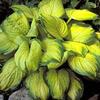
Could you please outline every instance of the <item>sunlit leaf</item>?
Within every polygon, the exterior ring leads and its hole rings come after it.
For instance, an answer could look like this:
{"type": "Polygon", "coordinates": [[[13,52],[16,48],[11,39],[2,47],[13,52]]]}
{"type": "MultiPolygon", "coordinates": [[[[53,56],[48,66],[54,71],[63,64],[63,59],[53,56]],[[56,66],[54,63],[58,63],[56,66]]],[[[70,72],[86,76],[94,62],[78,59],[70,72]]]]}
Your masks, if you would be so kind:
{"type": "Polygon", "coordinates": [[[44,80],[43,73],[41,72],[34,72],[34,74],[30,75],[26,80],[26,86],[29,90],[29,91],[35,100],[36,99],[47,100],[47,99],[49,95],[49,89],[44,80]]]}
{"type": "Polygon", "coordinates": [[[98,77],[99,71],[98,73],[99,67],[99,63],[96,58],[95,56],[90,53],[86,53],[88,54],[84,57],[80,56],[73,56],[69,57],[68,61],[71,69],[77,73],[81,75],[85,76],[91,79],[96,79],[98,77]]]}
{"type": "Polygon", "coordinates": [[[84,91],[83,87],[84,89],[82,81],[78,78],[72,73],[70,75],[71,78],[70,87],[68,91],[68,98],[67,96],[68,100],[80,100],[83,94],[83,89],[84,91]]]}
{"type": "Polygon", "coordinates": [[[99,16],[94,13],[86,9],[80,9],[82,10],[78,9],[74,9],[68,8],[66,10],[66,14],[68,17],[68,18],[80,21],[90,20],[94,20],[99,16]]]}
{"type": "Polygon", "coordinates": [[[42,56],[42,49],[40,44],[39,41],[34,39],[35,40],[32,40],[29,53],[28,57],[26,61],[26,63],[28,71],[36,71],[39,67],[40,60],[42,56]]]}
{"type": "Polygon", "coordinates": [[[96,36],[94,32],[94,29],[89,25],[82,23],[77,24],[79,23],[75,23],[74,25],[73,23],[70,29],[70,33],[71,31],[69,38],[68,37],[69,40],[78,42],[87,43],[87,44],[90,43],[94,42],[96,38],[96,36]]]}
{"type": "Polygon", "coordinates": [[[47,72],[47,76],[46,79],[49,86],[51,95],[53,99],[63,99],[65,91],[68,90],[69,84],[69,76],[67,71],[63,69],[59,70],[58,72],[55,70],[50,70],[47,72]]]}
{"type": "Polygon", "coordinates": [[[42,57],[41,63],[44,65],[46,65],[53,61],[60,62],[61,62],[63,56],[64,50],[63,52],[63,47],[60,41],[59,40],[46,38],[46,39],[43,40],[43,43],[44,53],[42,57]]]}
{"type": "Polygon", "coordinates": [[[29,50],[29,45],[25,40],[19,47],[15,54],[15,61],[17,66],[21,67],[21,68],[23,71],[26,70],[26,59],[28,58],[29,50]]]}
{"type": "Polygon", "coordinates": [[[61,19],[56,17],[50,16],[43,16],[43,22],[46,30],[47,30],[49,34],[56,38],[60,38],[58,39],[65,38],[68,34],[68,29],[67,25],[64,20],[61,19]]]}
{"type": "Polygon", "coordinates": [[[18,45],[13,42],[14,41],[9,40],[8,36],[5,36],[7,35],[3,32],[0,32],[0,54],[3,53],[8,54],[6,53],[11,53],[13,51],[17,49],[18,45]]]}
{"type": "Polygon", "coordinates": [[[21,34],[26,34],[29,30],[29,24],[27,19],[23,13],[19,12],[16,12],[14,13],[8,17],[3,21],[2,25],[1,25],[4,32],[10,37],[12,38],[10,39],[13,39],[17,36],[21,34]]]}
{"type": "Polygon", "coordinates": [[[11,59],[7,61],[3,67],[3,68],[0,74],[0,90],[6,91],[13,88],[17,87],[20,83],[22,79],[25,75],[25,72],[22,71],[19,66],[16,66],[14,59],[15,58],[11,58],[11,59]]]}
{"type": "Polygon", "coordinates": [[[28,33],[27,32],[27,37],[37,37],[38,35],[38,33],[37,24],[35,19],[34,16],[31,24],[31,27],[28,33]]]}
{"type": "Polygon", "coordinates": [[[33,18],[34,15],[33,14],[31,10],[32,9],[27,6],[23,5],[12,5],[11,7],[16,13],[16,11],[20,11],[25,14],[26,17],[29,18],[33,18]]]}
{"type": "Polygon", "coordinates": [[[88,50],[87,46],[84,44],[77,42],[67,41],[65,41],[64,40],[63,45],[65,49],[66,50],[75,54],[80,54],[78,55],[85,56],[87,54],[88,50]]]}
{"type": "Polygon", "coordinates": [[[62,2],[62,0],[42,0],[39,5],[40,11],[41,14],[46,15],[50,15],[58,17],[60,17],[65,13],[64,8],[62,2]]]}

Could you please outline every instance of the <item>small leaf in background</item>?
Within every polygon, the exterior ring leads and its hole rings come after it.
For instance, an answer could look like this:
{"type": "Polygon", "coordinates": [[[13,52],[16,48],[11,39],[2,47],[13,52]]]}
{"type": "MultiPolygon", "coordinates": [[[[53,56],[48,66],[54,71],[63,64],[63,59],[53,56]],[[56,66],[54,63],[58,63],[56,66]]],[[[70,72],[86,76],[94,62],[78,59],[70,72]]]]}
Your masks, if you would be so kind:
{"type": "Polygon", "coordinates": [[[100,17],[99,17],[95,20],[93,20],[93,24],[95,25],[99,25],[100,27],[100,17]]]}
{"type": "Polygon", "coordinates": [[[36,71],[39,67],[40,60],[42,56],[42,50],[41,46],[39,42],[41,41],[37,40],[33,39],[35,40],[32,40],[30,48],[29,54],[26,61],[26,64],[28,71],[36,71]]]}
{"type": "Polygon", "coordinates": [[[67,96],[68,94],[68,100],[80,100],[83,94],[83,89],[84,91],[83,87],[84,89],[82,81],[78,78],[71,72],[70,75],[71,80],[70,85],[68,92],[67,96]]]}
{"type": "Polygon", "coordinates": [[[43,44],[41,45],[43,45],[44,53],[42,57],[41,63],[43,64],[41,65],[46,65],[53,61],[60,62],[61,62],[63,55],[64,52],[63,47],[60,41],[59,40],[46,38],[46,39],[43,40],[43,44]]]}
{"type": "Polygon", "coordinates": [[[87,54],[88,50],[87,46],[85,44],[77,42],[68,41],[64,41],[63,44],[64,47],[66,51],[68,51],[76,55],[77,54],[83,56],[85,56],[87,54]]]}
{"type": "Polygon", "coordinates": [[[47,100],[47,99],[49,95],[49,89],[45,82],[43,75],[43,72],[34,72],[33,74],[28,77],[27,76],[26,83],[26,88],[30,89],[29,90],[29,91],[33,97],[33,98],[37,100],[38,99],[43,100],[47,100]]]}
{"type": "Polygon", "coordinates": [[[12,41],[16,36],[23,34],[24,36],[29,30],[29,23],[27,19],[23,13],[19,12],[16,12],[14,13],[8,17],[3,21],[2,25],[1,25],[4,32],[10,37],[11,37],[12,41]]]}
{"type": "Polygon", "coordinates": [[[64,98],[64,94],[66,90],[68,90],[70,79],[69,81],[69,76],[68,72],[64,69],[59,70],[58,72],[55,70],[49,70],[47,73],[46,79],[50,90],[50,93],[53,99],[63,99],[64,98]]]}
{"type": "Polygon", "coordinates": [[[25,5],[30,6],[28,7],[32,7],[35,6],[39,4],[40,0],[25,0],[25,5]]]}
{"type": "Polygon", "coordinates": [[[66,14],[70,20],[71,19],[72,19],[80,21],[91,20],[95,20],[98,16],[98,15],[86,9],[80,9],[82,10],[78,9],[67,8],[66,10],[66,14]]]}
{"type": "Polygon", "coordinates": [[[22,71],[19,66],[16,66],[14,59],[15,58],[12,58],[8,60],[4,65],[2,70],[0,74],[0,90],[6,91],[10,89],[12,89],[18,86],[20,83],[25,74],[26,73],[22,71]]]}
{"type": "Polygon", "coordinates": [[[96,8],[96,3],[92,2],[90,1],[92,0],[86,0],[84,5],[81,6],[81,8],[89,9],[94,8],[96,8]]]}
{"type": "Polygon", "coordinates": [[[60,17],[65,13],[64,8],[62,2],[62,0],[42,0],[39,5],[40,11],[41,14],[44,15],[49,15],[57,17],[60,17]]]}
{"type": "Polygon", "coordinates": [[[78,0],[71,0],[71,7],[74,8],[75,8],[80,1],[78,0]]]}
{"type": "Polygon", "coordinates": [[[50,16],[43,16],[43,21],[45,28],[49,33],[50,35],[56,38],[60,39],[65,38],[68,34],[68,29],[67,25],[64,20],[61,19],[56,17],[50,16]]]}
{"type": "Polygon", "coordinates": [[[21,67],[21,68],[24,72],[26,69],[26,61],[28,57],[29,51],[29,44],[25,41],[22,43],[21,44],[15,54],[15,61],[17,66],[21,67]]]}
{"type": "Polygon", "coordinates": [[[16,12],[21,11],[23,14],[24,12],[24,15],[28,18],[33,18],[34,15],[33,14],[31,10],[32,9],[25,5],[12,5],[11,7],[15,12],[18,11],[16,12]]]}
{"type": "Polygon", "coordinates": [[[69,39],[68,37],[68,39],[72,41],[84,43],[86,43],[86,44],[94,42],[96,38],[95,31],[91,26],[83,23],[73,23],[70,29],[69,39]]]}
{"type": "Polygon", "coordinates": [[[29,37],[37,37],[38,35],[38,33],[37,24],[35,19],[34,16],[31,24],[31,27],[29,31],[26,36],[29,37]]]}

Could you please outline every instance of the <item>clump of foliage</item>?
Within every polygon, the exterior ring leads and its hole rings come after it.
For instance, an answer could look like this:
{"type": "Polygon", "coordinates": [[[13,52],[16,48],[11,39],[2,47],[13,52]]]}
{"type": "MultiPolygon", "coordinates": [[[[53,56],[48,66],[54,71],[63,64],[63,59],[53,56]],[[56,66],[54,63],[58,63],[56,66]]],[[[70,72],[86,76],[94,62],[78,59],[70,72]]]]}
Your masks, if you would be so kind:
{"type": "Polygon", "coordinates": [[[82,81],[78,78],[76,76],[72,71],[85,77],[87,77],[93,80],[99,80],[100,78],[100,40],[100,32],[94,29],[88,22],[89,20],[97,26],[96,21],[100,19],[100,16],[90,10],[91,6],[87,9],[87,5],[92,5],[92,8],[96,8],[95,7],[94,3],[87,1],[87,3],[79,9],[76,9],[79,2],[75,0],[69,3],[67,8],[64,8],[62,0],[43,0],[36,5],[30,5],[28,1],[26,0],[25,5],[23,4],[17,5],[19,4],[14,4],[10,7],[14,12],[10,15],[1,23],[0,28],[0,59],[4,60],[4,64],[1,69],[0,76],[0,90],[6,91],[13,88],[18,86],[23,78],[25,78],[24,84],[29,91],[30,94],[36,99],[47,100],[50,95],[54,99],[63,99],[67,96],[67,100],[77,100],[81,98],[83,93],[83,85],[82,81]],[[66,67],[65,65],[64,69],[62,66],[65,62],[66,67]],[[13,51],[13,55],[9,56],[6,55],[12,54],[13,51]],[[66,64],[67,61],[69,65],[69,68],[67,64],[66,64]]]}

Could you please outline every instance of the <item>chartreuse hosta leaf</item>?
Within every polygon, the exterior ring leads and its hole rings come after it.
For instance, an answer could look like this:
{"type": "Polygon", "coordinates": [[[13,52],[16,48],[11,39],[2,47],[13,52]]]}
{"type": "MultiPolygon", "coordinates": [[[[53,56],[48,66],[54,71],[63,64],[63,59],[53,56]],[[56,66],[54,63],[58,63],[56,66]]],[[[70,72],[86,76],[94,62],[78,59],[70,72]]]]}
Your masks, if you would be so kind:
{"type": "Polygon", "coordinates": [[[12,38],[10,39],[13,39],[17,36],[22,34],[25,35],[26,35],[26,34],[29,30],[29,24],[27,19],[23,13],[19,12],[16,12],[14,13],[8,17],[4,20],[1,26],[4,32],[10,37],[12,38]]]}
{"type": "Polygon", "coordinates": [[[0,54],[3,53],[10,53],[14,50],[16,50],[18,46],[17,47],[17,43],[16,45],[13,41],[9,40],[8,36],[3,32],[0,32],[0,54]]]}
{"type": "Polygon", "coordinates": [[[95,41],[97,42],[93,42],[95,43],[88,46],[89,52],[91,52],[91,53],[96,55],[99,56],[100,56],[100,42],[99,41],[95,41]]]}
{"type": "Polygon", "coordinates": [[[71,34],[70,35],[69,40],[79,42],[86,43],[90,43],[94,41],[96,37],[95,32],[94,34],[94,30],[91,26],[81,23],[82,24],[78,24],[74,23],[74,25],[73,23],[70,29],[71,34]]]}
{"type": "Polygon", "coordinates": [[[61,19],[56,17],[50,16],[46,16],[48,15],[44,16],[43,17],[43,21],[45,28],[50,35],[56,38],[60,39],[65,38],[68,34],[68,29],[67,25],[64,20],[61,19]]]}
{"type": "Polygon", "coordinates": [[[68,72],[64,69],[62,69],[58,71],[54,70],[50,70],[47,72],[47,76],[46,77],[47,83],[49,87],[50,91],[50,93],[53,99],[59,99],[57,100],[63,99],[65,91],[68,89],[69,85],[69,76],[68,72]]]}
{"type": "Polygon", "coordinates": [[[31,27],[28,33],[27,32],[27,37],[37,37],[38,36],[38,32],[37,25],[35,17],[34,16],[31,24],[31,27]]]}
{"type": "Polygon", "coordinates": [[[15,59],[16,65],[21,67],[22,70],[25,70],[26,68],[26,61],[28,57],[29,53],[29,43],[28,45],[27,41],[23,41],[25,42],[21,43],[18,49],[15,54],[15,59]]]}
{"type": "MultiPolygon", "coordinates": [[[[99,63],[99,65],[100,65],[100,46],[100,42],[98,41],[93,44],[88,46],[89,52],[93,54],[96,58],[99,63]]],[[[100,69],[100,66],[97,66],[99,67],[98,68],[100,69]]]]}
{"type": "Polygon", "coordinates": [[[19,66],[16,66],[14,59],[15,58],[12,58],[8,60],[3,67],[3,68],[0,74],[0,90],[6,91],[10,89],[15,88],[21,81],[25,74],[26,73],[22,71],[19,66]]]}
{"type": "Polygon", "coordinates": [[[26,80],[26,86],[29,90],[34,99],[39,100],[37,99],[43,100],[47,100],[47,99],[49,95],[49,89],[44,80],[43,73],[44,72],[34,72],[33,74],[29,76],[26,80]]]}
{"type": "Polygon", "coordinates": [[[99,69],[98,71],[99,67],[99,63],[94,55],[90,53],[86,53],[88,54],[84,57],[80,56],[73,56],[69,57],[68,61],[71,69],[75,71],[75,72],[79,74],[87,77],[92,79],[96,79],[98,77],[98,73],[99,69]]]}
{"type": "Polygon", "coordinates": [[[39,64],[41,59],[42,53],[42,49],[40,43],[40,41],[35,39],[33,39],[31,43],[29,54],[27,59],[26,60],[27,69],[30,71],[32,70],[35,71],[39,68],[39,64]]]}
{"type": "Polygon", "coordinates": [[[62,2],[62,0],[42,0],[39,5],[40,11],[41,14],[45,15],[49,15],[57,17],[61,17],[65,12],[62,2]]]}
{"type": "Polygon", "coordinates": [[[54,61],[53,63],[53,61],[48,64],[48,67],[49,69],[54,68],[52,69],[60,67],[62,65],[67,61],[68,57],[69,56],[68,51],[65,51],[63,56],[61,62],[54,61]]]}
{"type": "Polygon", "coordinates": [[[45,39],[44,39],[42,43],[44,51],[44,53],[41,60],[42,65],[47,65],[52,62],[61,62],[63,55],[64,52],[63,47],[61,43],[62,42],[56,39],[51,39],[47,38],[45,39]]]}
{"type": "Polygon", "coordinates": [[[94,13],[86,9],[77,9],[67,8],[66,10],[66,14],[70,20],[71,19],[72,19],[80,21],[90,20],[94,20],[99,16],[94,13]]]}
{"type": "Polygon", "coordinates": [[[96,32],[96,36],[99,41],[100,39],[100,32],[96,32]]]}
{"type": "Polygon", "coordinates": [[[24,13],[24,15],[28,18],[32,19],[34,16],[37,20],[38,17],[37,14],[38,16],[38,12],[39,12],[37,7],[30,7],[23,5],[12,5],[11,7],[15,12],[22,11],[20,12],[24,13]]]}
{"type": "Polygon", "coordinates": [[[32,9],[27,6],[23,5],[12,5],[11,7],[16,13],[16,11],[20,11],[25,14],[26,17],[29,18],[33,18],[34,15],[33,14],[31,10],[32,9]]]}
{"type": "Polygon", "coordinates": [[[68,98],[66,99],[71,100],[80,100],[81,96],[82,98],[83,92],[83,85],[82,81],[78,78],[77,78],[72,72],[70,76],[71,77],[70,81],[71,79],[70,86],[70,87],[67,94],[68,98]]]}
{"type": "Polygon", "coordinates": [[[64,40],[63,45],[65,49],[66,50],[75,54],[80,54],[78,55],[85,56],[87,54],[88,50],[87,46],[85,44],[77,42],[69,41],[65,41],[64,40]]]}

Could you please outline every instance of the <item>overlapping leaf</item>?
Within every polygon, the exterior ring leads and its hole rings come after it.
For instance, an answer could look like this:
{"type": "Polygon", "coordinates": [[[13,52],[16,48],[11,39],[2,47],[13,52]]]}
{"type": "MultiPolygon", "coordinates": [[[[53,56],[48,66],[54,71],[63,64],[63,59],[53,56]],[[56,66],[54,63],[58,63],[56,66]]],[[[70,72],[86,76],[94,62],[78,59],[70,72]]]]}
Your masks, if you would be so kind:
{"type": "Polygon", "coordinates": [[[39,42],[39,40],[34,40],[36,39],[32,40],[29,53],[28,57],[26,61],[27,68],[29,71],[33,71],[31,70],[35,71],[39,68],[39,64],[42,56],[42,50],[41,46],[39,42]]]}
{"type": "Polygon", "coordinates": [[[11,37],[12,41],[16,36],[23,34],[25,35],[29,30],[29,23],[27,19],[23,13],[19,12],[16,12],[14,13],[8,17],[4,20],[1,26],[4,32],[10,37],[11,37]]]}
{"type": "Polygon", "coordinates": [[[99,66],[98,68],[99,64],[99,63],[95,57],[95,56],[90,53],[86,53],[88,54],[84,57],[78,56],[71,56],[68,61],[71,69],[75,71],[75,72],[79,74],[90,78],[91,79],[96,79],[97,78],[99,73],[98,74],[99,66]]]}
{"type": "Polygon", "coordinates": [[[44,80],[43,76],[43,72],[35,72],[35,73],[29,76],[26,80],[26,87],[27,87],[34,98],[35,99],[47,100],[47,99],[49,95],[49,89],[44,80]]]}
{"type": "Polygon", "coordinates": [[[46,77],[47,81],[47,82],[49,86],[51,95],[53,99],[63,99],[65,91],[68,89],[69,85],[69,76],[67,71],[63,69],[59,70],[58,72],[55,70],[49,70],[49,72],[47,72],[47,79],[46,77]]]}
{"type": "Polygon", "coordinates": [[[15,61],[17,66],[21,67],[22,70],[25,71],[27,67],[26,66],[26,59],[28,58],[29,50],[29,43],[28,45],[27,41],[24,41],[19,47],[16,53],[15,54],[15,61]]]}
{"type": "Polygon", "coordinates": [[[79,42],[86,43],[89,44],[87,43],[92,43],[96,38],[96,36],[94,32],[94,29],[90,26],[83,23],[79,24],[77,23],[75,24],[76,23],[72,24],[71,29],[70,28],[71,33],[69,39],[69,40],[79,42]]]}
{"type": "Polygon", "coordinates": [[[44,15],[49,15],[57,17],[60,17],[65,13],[64,8],[62,2],[62,0],[42,0],[39,5],[40,11],[41,14],[44,15]]]}
{"type": "Polygon", "coordinates": [[[68,29],[67,25],[64,20],[61,19],[56,17],[50,16],[43,16],[43,21],[45,28],[48,32],[49,34],[55,38],[61,39],[66,37],[68,34],[68,29]]]}
{"type": "Polygon", "coordinates": [[[82,55],[80,56],[85,56],[87,54],[88,50],[87,46],[84,44],[77,42],[68,41],[64,41],[63,44],[63,45],[65,49],[66,50],[72,53],[82,55]]]}
{"type": "Polygon", "coordinates": [[[63,51],[64,53],[63,48],[63,47],[60,41],[56,39],[51,39],[47,38],[43,40],[43,41],[44,55],[43,53],[42,60],[41,61],[42,65],[47,65],[51,62],[53,61],[53,62],[57,61],[55,62],[61,62],[63,55],[63,51]]]}
{"type": "Polygon", "coordinates": [[[70,20],[71,19],[72,19],[80,21],[90,20],[94,20],[99,16],[94,13],[86,9],[80,9],[82,10],[78,9],[67,8],[66,10],[66,14],[70,20]]]}
{"type": "Polygon", "coordinates": [[[81,80],[79,79],[72,73],[70,76],[71,78],[70,87],[68,91],[68,100],[80,100],[83,94],[83,89],[84,91],[83,86],[83,84],[81,80]]]}
{"type": "Polygon", "coordinates": [[[2,72],[0,74],[0,90],[6,91],[15,87],[20,83],[22,79],[25,75],[25,72],[22,71],[19,66],[16,66],[14,59],[15,58],[11,58],[11,59],[7,61],[3,67],[2,72]]]}
{"type": "Polygon", "coordinates": [[[10,40],[9,39],[7,35],[3,32],[0,32],[0,54],[3,53],[7,53],[5,54],[10,53],[15,50],[16,50],[18,46],[16,45],[18,44],[16,44],[10,40]]]}

